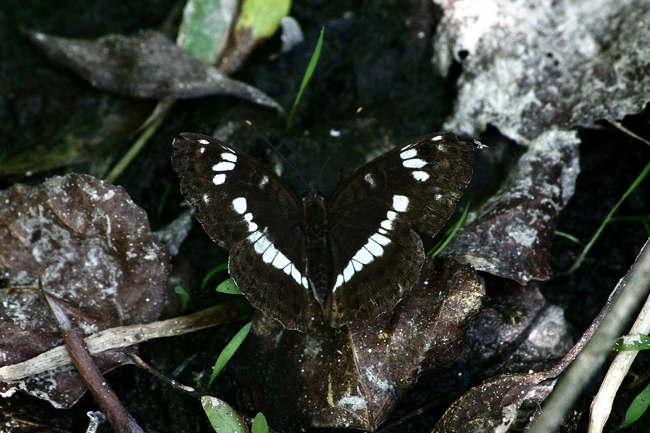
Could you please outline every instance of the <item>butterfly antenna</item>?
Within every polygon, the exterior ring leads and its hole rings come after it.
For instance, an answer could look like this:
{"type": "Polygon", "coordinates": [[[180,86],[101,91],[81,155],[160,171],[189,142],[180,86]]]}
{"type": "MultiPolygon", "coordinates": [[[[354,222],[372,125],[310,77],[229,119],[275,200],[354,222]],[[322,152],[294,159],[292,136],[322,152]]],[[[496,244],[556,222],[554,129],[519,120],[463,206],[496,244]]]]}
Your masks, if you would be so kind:
{"type": "Polygon", "coordinates": [[[305,185],[306,188],[309,188],[309,184],[301,173],[281,152],[277,150],[276,146],[273,145],[267,137],[260,133],[250,120],[245,120],[245,123],[254,130],[255,133],[264,140],[273,153],[281,159],[290,169],[294,171],[305,185]]]}

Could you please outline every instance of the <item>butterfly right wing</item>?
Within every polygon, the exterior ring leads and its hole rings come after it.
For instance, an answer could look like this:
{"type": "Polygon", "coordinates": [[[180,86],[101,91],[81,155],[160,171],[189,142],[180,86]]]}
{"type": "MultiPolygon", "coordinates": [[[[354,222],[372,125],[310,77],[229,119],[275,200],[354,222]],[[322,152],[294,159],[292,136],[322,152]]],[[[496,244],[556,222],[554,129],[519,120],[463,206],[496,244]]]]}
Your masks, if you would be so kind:
{"type": "Polygon", "coordinates": [[[303,211],[301,202],[279,177],[266,167],[244,153],[212,137],[193,133],[185,133],[174,141],[175,152],[172,158],[173,167],[180,177],[181,190],[190,204],[198,208],[196,216],[210,237],[224,247],[230,249],[229,271],[241,291],[255,307],[281,322],[285,327],[293,329],[304,329],[310,318],[311,290],[306,274],[306,265],[303,252],[305,246],[302,223],[303,211]]]}

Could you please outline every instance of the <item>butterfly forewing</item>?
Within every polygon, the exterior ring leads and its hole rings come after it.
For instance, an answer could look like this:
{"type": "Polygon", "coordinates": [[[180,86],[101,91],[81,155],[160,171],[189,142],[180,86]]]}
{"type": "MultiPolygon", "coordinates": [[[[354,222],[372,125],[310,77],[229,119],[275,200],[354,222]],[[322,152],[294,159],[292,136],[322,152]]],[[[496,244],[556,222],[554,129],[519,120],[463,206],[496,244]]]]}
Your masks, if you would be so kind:
{"type": "Polygon", "coordinates": [[[401,297],[417,280],[424,258],[421,240],[411,229],[416,228],[431,237],[442,228],[454,210],[458,199],[471,177],[472,146],[458,140],[455,135],[448,133],[429,135],[412,140],[368,163],[337,188],[328,203],[329,217],[333,224],[328,235],[332,259],[330,270],[331,293],[328,303],[332,323],[344,323],[354,319],[355,309],[365,308],[372,316],[390,310],[401,297]]]}
{"type": "Polygon", "coordinates": [[[303,328],[310,302],[311,290],[305,273],[306,269],[302,228],[303,211],[301,202],[276,174],[244,153],[216,139],[199,134],[186,133],[174,140],[175,152],[171,162],[181,181],[181,190],[189,202],[198,209],[196,216],[210,237],[224,247],[231,249],[229,261],[229,272],[251,304],[279,320],[286,326],[292,328],[303,328]]]}

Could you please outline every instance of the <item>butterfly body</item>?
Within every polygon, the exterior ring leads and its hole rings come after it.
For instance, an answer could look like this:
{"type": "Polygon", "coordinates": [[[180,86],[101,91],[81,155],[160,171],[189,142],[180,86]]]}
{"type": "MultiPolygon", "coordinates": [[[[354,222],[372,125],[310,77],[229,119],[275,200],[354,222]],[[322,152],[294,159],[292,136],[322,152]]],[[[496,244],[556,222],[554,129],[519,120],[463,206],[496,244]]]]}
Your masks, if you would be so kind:
{"type": "Polygon", "coordinates": [[[433,134],[410,141],[368,163],[338,186],[329,199],[312,190],[299,199],[283,180],[266,167],[239,150],[213,138],[197,134],[186,133],[174,141],[173,165],[181,180],[181,189],[190,203],[198,208],[197,217],[209,235],[222,246],[230,249],[229,272],[253,305],[290,328],[304,330],[312,319],[314,299],[321,307],[324,318],[331,326],[340,327],[352,321],[360,309],[365,309],[371,317],[391,310],[417,279],[424,260],[422,241],[413,228],[431,237],[444,225],[471,176],[472,147],[460,141],[452,134],[433,134]]]}

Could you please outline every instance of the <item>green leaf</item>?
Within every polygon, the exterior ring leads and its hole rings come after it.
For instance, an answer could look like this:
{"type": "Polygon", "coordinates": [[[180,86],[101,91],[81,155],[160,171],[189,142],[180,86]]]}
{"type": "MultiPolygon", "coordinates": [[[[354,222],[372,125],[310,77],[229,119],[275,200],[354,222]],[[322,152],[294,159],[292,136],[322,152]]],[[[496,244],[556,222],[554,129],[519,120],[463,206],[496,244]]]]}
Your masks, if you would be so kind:
{"type": "Polygon", "coordinates": [[[252,424],[252,433],[268,433],[269,431],[268,425],[266,420],[263,414],[261,412],[256,415],[252,424]]]}
{"type": "Polygon", "coordinates": [[[650,336],[641,334],[633,336],[626,336],[616,341],[613,347],[613,350],[620,351],[646,350],[650,349],[650,336]]]}
{"type": "Polygon", "coordinates": [[[201,399],[201,404],[215,432],[220,433],[249,433],[248,428],[243,420],[235,410],[226,403],[216,397],[208,396],[203,396],[201,399]]]}
{"type": "Polygon", "coordinates": [[[228,41],[232,25],[237,14],[238,0],[189,0],[184,8],[182,20],[176,43],[192,56],[209,64],[214,64],[221,55],[228,41]]]}
{"type": "Polygon", "coordinates": [[[430,253],[431,257],[435,257],[441,253],[444,249],[451,241],[457,234],[464,223],[467,217],[469,208],[469,202],[464,210],[462,215],[458,222],[454,226],[449,234],[445,239],[441,245],[431,254],[430,253]]]}
{"type": "Polygon", "coordinates": [[[236,25],[236,32],[250,32],[253,40],[265,39],[271,37],[279,28],[281,19],[288,15],[291,5],[291,0],[244,0],[242,4],[239,18],[236,25]]]}
{"type": "Polygon", "coordinates": [[[575,271],[581,264],[587,255],[594,243],[595,243],[606,226],[612,219],[614,215],[620,206],[626,199],[638,186],[650,172],[650,162],[649,162],[621,198],[612,209],[603,221],[592,238],[583,250],[579,257],[575,261],[571,267],[565,274],[569,274],[575,271]]]}
{"type": "Polygon", "coordinates": [[[215,267],[210,271],[209,271],[203,279],[201,285],[201,290],[205,289],[210,279],[216,274],[224,270],[227,270],[228,266],[227,263],[223,263],[215,267]]]}
{"type": "Polygon", "coordinates": [[[237,350],[248,334],[252,324],[249,322],[235,335],[222,351],[217,360],[208,384],[207,388],[210,389],[214,380],[219,373],[225,366],[237,350]]]}
{"type": "Polygon", "coordinates": [[[317,65],[321,50],[324,37],[324,26],[321,30],[319,38],[316,47],[306,70],[298,93],[295,100],[287,121],[287,125],[286,129],[289,130],[293,123],[293,119],[297,106],[306,87],[310,80],[317,65]]]}
{"type": "Polygon", "coordinates": [[[633,401],[630,405],[627,412],[626,411],[625,423],[628,424],[634,423],[636,421],[645,413],[647,409],[650,404],[650,383],[633,401]]]}
{"type": "Polygon", "coordinates": [[[243,294],[239,291],[238,287],[232,278],[229,278],[217,286],[216,291],[221,293],[237,295],[241,295],[243,294]]]}
{"type": "Polygon", "coordinates": [[[179,294],[181,296],[182,304],[181,308],[181,312],[183,312],[187,309],[189,301],[190,296],[188,292],[181,286],[176,286],[174,289],[175,293],[179,294]]]}

